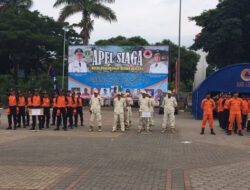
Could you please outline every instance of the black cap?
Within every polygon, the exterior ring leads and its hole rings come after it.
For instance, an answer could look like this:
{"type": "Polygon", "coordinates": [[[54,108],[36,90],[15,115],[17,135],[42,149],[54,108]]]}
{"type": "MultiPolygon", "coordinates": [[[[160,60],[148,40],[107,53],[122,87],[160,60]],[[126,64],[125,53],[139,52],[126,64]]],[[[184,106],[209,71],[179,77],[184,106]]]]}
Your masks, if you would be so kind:
{"type": "Polygon", "coordinates": [[[156,55],[160,55],[161,56],[160,50],[157,49],[154,54],[154,57],[156,55]]]}
{"type": "Polygon", "coordinates": [[[74,53],[74,54],[79,53],[83,53],[83,50],[81,48],[77,48],[74,53]]]}

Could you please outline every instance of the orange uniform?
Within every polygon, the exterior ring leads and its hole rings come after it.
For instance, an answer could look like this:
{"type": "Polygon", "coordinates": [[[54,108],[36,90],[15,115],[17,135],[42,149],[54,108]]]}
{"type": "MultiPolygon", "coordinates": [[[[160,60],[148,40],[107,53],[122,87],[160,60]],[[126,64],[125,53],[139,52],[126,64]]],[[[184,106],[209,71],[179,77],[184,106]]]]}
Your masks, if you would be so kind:
{"type": "Polygon", "coordinates": [[[223,112],[224,110],[224,106],[222,104],[224,100],[224,98],[220,98],[217,102],[217,111],[219,112],[223,112]]]}
{"type": "Polygon", "coordinates": [[[66,106],[66,100],[65,96],[58,96],[57,101],[56,103],[58,108],[65,108],[66,106]]]}
{"type": "Polygon", "coordinates": [[[73,105],[73,98],[70,96],[65,97],[67,98],[67,107],[72,107],[73,105]]]}
{"type": "Polygon", "coordinates": [[[78,107],[82,107],[83,105],[82,98],[80,97],[77,98],[78,104],[77,108],[78,107]]]}
{"type": "Polygon", "coordinates": [[[247,100],[243,100],[242,103],[242,113],[243,115],[247,115],[248,113],[248,101],[247,100]]]}
{"type": "Polygon", "coordinates": [[[248,100],[248,113],[250,113],[250,100],[248,100]]]}
{"type": "Polygon", "coordinates": [[[207,119],[209,122],[210,129],[213,129],[213,110],[216,108],[215,103],[213,99],[208,99],[206,98],[202,100],[201,108],[202,108],[204,112],[203,114],[203,118],[202,129],[204,129],[206,125],[207,119]]]}
{"type": "Polygon", "coordinates": [[[16,96],[12,95],[10,95],[8,99],[9,99],[9,105],[10,107],[17,106],[17,103],[16,96]]]}
{"type": "Polygon", "coordinates": [[[226,99],[225,103],[224,104],[224,109],[228,109],[229,111],[229,99],[226,99]]]}
{"type": "Polygon", "coordinates": [[[27,106],[30,107],[33,105],[32,100],[31,96],[30,98],[29,96],[27,99],[27,106]]]}
{"type": "Polygon", "coordinates": [[[26,103],[25,97],[22,96],[18,98],[18,105],[19,107],[23,107],[27,104],[26,103]]]}
{"type": "Polygon", "coordinates": [[[32,101],[33,105],[32,103],[33,107],[40,107],[41,105],[41,97],[40,96],[36,96],[34,95],[32,99],[32,101]]]}
{"type": "Polygon", "coordinates": [[[44,96],[43,101],[42,107],[50,107],[50,99],[49,98],[45,98],[44,96]]]}
{"type": "Polygon", "coordinates": [[[53,98],[53,108],[56,108],[57,106],[57,101],[56,103],[57,99],[58,98],[53,98]]]}
{"type": "Polygon", "coordinates": [[[78,106],[78,101],[76,97],[74,97],[74,101],[72,102],[72,106],[73,108],[77,108],[78,106]]]}
{"type": "Polygon", "coordinates": [[[229,107],[230,111],[229,122],[230,122],[229,126],[229,130],[230,132],[233,128],[233,125],[236,118],[238,129],[240,132],[242,129],[242,123],[241,125],[242,120],[241,116],[242,104],[242,99],[240,98],[231,98],[229,101],[229,107]]]}

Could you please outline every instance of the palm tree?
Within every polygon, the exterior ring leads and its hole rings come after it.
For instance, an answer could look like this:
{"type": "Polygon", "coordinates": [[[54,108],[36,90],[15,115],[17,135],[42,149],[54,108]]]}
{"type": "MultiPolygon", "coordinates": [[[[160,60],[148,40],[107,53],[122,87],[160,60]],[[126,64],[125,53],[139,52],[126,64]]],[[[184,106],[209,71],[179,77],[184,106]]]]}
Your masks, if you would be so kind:
{"type": "Polygon", "coordinates": [[[90,37],[90,33],[94,30],[93,29],[94,20],[92,20],[92,17],[98,18],[102,18],[110,22],[114,21],[118,20],[117,19],[116,15],[112,9],[104,5],[104,3],[113,3],[116,1],[114,0],[56,0],[54,7],[57,7],[64,4],[67,5],[61,10],[59,18],[59,22],[63,22],[70,16],[76,13],[82,12],[82,18],[80,22],[80,23],[72,25],[78,27],[82,29],[80,33],[80,34],[83,39],[83,41],[84,45],[88,45],[90,37]]]}
{"type": "Polygon", "coordinates": [[[33,2],[32,0],[0,0],[0,12],[1,12],[11,9],[28,9],[32,6],[33,2]]]}

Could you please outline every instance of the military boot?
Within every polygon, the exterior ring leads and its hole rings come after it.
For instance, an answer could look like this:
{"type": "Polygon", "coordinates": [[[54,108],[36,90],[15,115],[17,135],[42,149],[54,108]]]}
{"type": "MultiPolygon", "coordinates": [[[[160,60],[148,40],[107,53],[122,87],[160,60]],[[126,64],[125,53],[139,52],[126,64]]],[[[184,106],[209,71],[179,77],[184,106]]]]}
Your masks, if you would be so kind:
{"type": "Polygon", "coordinates": [[[239,136],[243,136],[241,129],[238,134],[239,136]]]}
{"type": "Polygon", "coordinates": [[[216,135],[216,134],[212,128],[211,131],[211,135],[216,135]]]}
{"type": "Polygon", "coordinates": [[[102,132],[102,127],[100,126],[98,126],[98,132],[102,132]]]}
{"type": "Polygon", "coordinates": [[[200,135],[204,135],[204,133],[205,129],[203,127],[200,133],[200,135]]]}
{"type": "Polygon", "coordinates": [[[90,132],[93,132],[93,127],[91,125],[88,131],[90,132]]]}
{"type": "Polygon", "coordinates": [[[161,131],[161,133],[166,133],[167,129],[165,128],[164,127],[161,131]]]}

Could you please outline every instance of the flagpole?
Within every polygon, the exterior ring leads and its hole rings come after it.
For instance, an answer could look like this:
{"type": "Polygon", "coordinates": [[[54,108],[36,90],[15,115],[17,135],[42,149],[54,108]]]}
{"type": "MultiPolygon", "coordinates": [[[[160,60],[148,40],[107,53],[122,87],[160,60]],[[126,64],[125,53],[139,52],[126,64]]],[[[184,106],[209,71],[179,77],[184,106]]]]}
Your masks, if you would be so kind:
{"type": "Polygon", "coordinates": [[[62,73],[62,89],[64,89],[64,72],[65,62],[64,64],[65,58],[65,45],[66,41],[65,43],[66,34],[66,30],[64,29],[63,28],[64,32],[64,38],[63,51],[63,65],[62,70],[63,68],[62,73]]]}
{"type": "Polygon", "coordinates": [[[178,87],[177,96],[179,100],[180,94],[180,73],[181,59],[180,61],[181,55],[181,50],[180,52],[181,48],[181,16],[182,4],[182,0],[180,0],[179,5],[180,6],[179,9],[179,33],[178,48],[178,73],[177,71],[178,75],[178,87]]]}

